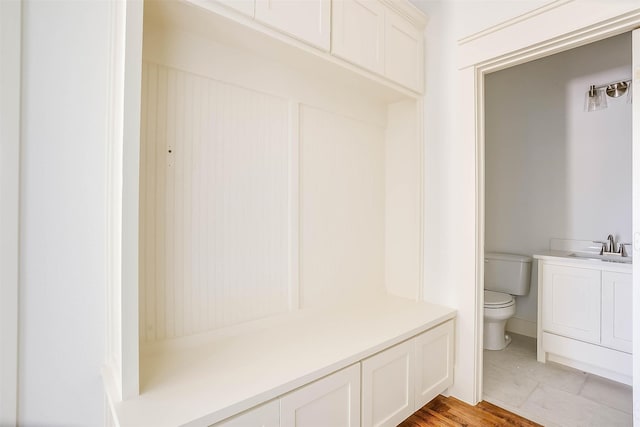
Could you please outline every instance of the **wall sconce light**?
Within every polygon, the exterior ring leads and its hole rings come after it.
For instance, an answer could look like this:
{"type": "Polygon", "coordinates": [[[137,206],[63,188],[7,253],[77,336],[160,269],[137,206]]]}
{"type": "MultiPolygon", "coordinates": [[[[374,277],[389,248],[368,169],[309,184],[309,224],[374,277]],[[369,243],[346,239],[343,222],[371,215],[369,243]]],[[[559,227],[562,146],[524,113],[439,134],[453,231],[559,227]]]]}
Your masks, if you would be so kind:
{"type": "Polygon", "coordinates": [[[631,80],[622,80],[624,81],[615,82],[599,86],[591,85],[585,96],[585,111],[589,112],[601,110],[607,108],[607,97],[617,98],[621,96],[625,93],[628,93],[628,98],[627,102],[631,102],[631,80]]]}
{"type": "Polygon", "coordinates": [[[628,83],[624,81],[621,81],[608,85],[606,89],[606,94],[610,97],[616,98],[621,96],[622,95],[626,92],[628,87],[628,83]]]}
{"type": "Polygon", "coordinates": [[[591,85],[586,95],[585,100],[585,111],[589,112],[601,110],[607,108],[607,102],[604,89],[605,88],[601,87],[597,88],[595,85],[591,85]]]}

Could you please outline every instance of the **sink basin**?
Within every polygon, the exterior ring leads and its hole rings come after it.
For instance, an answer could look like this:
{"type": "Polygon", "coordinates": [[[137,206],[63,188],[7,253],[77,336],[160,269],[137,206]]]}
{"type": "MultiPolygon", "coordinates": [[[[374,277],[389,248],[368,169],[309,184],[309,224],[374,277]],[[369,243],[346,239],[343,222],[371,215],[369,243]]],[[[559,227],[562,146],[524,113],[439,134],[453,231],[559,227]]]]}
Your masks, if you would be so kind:
{"type": "Polygon", "coordinates": [[[597,260],[607,262],[623,263],[628,264],[632,263],[632,257],[625,257],[613,255],[602,255],[590,253],[582,253],[576,252],[578,253],[572,253],[568,256],[572,257],[584,259],[597,260]]]}

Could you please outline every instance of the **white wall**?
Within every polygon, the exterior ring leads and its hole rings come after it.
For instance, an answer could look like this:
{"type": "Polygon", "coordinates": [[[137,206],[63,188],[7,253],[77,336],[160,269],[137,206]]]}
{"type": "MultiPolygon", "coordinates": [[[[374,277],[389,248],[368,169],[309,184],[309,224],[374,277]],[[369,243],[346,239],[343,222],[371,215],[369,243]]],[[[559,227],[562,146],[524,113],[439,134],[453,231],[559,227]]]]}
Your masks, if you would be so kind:
{"type": "Polygon", "coordinates": [[[553,0],[455,0],[452,2],[456,12],[455,33],[457,39],[461,39],[467,37],[504,22],[554,2],[553,0]]]}
{"type": "MultiPolygon", "coordinates": [[[[495,24],[493,15],[505,13],[504,9],[511,9],[515,18],[523,13],[516,0],[497,3],[486,3],[486,7],[477,8],[474,16],[461,1],[442,1],[414,0],[415,4],[429,15],[426,38],[425,150],[425,276],[424,295],[427,300],[448,304],[458,309],[456,336],[456,382],[450,391],[454,396],[474,404],[482,397],[473,378],[482,369],[481,354],[476,357],[481,342],[474,341],[473,327],[482,320],[482,312],[476,301],[476,282],[482,273],[482,266],[477,264],[476,203],[477,186],[483,184],[475,180],[476,158],[483,154],[476,151],[475,139],[477,74],[471,65],[482,63],[525,48],[532,48],[531,54],[534,58],[542,49],[537,43],[570,34],[579,29],[591,28],[590,37],[598,35],[593,25],[600,22],[610,22],[616,16],[637,9],[637,2],[548,2],[552,7],[545,13],[534,13],[525,19],[520,19],[489,34],[459,45],[456,39],[473,31],[466,31],[458,25],[473,16],[478,28],[485,28],[495,24]]],[[[579,43],[581,38],[564,40],[570,44],[579,43]]],[[[562,50],[562,44],[553,46],[562,50]]],[[[517,60],[526,60],[522,55],[517,60]]]]}
{"type": "Polygon", "coordinates": [[[100,372],[104,354],[105,200],[105,130],[108,3],[103,1],[25,1],[23,15],[23,59],[20,259],[19,425],[97,426],[103,423],[103,396],[100,372]]]}
{"type": "Polygon", "coordinates": [[[19,243],[19,188],[20,128],[20,94],[21,4],[16,1],[0,1],[0,51],[2,55],[0,62],[0,344],[0,411],[0,425],[15,425],[17,413],[18,319],[19,273],[18,253],[19,243]]]}
{"type": "MultiPolygon", "coordinates": [[[[549,249],[549,239],[604,240],[610,232],[619,241],[631,242],[631,106],[626,97],[608,98],[609,109],[588,113],[583,110],[585,92],[592,83],[597,85],[631,78],[631,39],[628,33],[613,38],[487,75],[485,79],[485,150],[486,228],[485,251],[531,254],[549,249]]],[[[528,296],[517,298],[516,318],[536,323],[537,313],[537,269],[534,263],[532,289],[528,296]]]]}
{"type": "MultiPolygon", "coordinates": [[[[474,212],[475,180],[475,146],[459,144],[463,139],[461,124],[466,117],[459,107],[458,98],[466,90],[474,91],[473,87],[459,85],[460,79],[474,72],[470,68],[463,77],[458,74],[457,40],[498,23],[497,18],[504,20],[526,12],[523,3],[510,1],[473,3],[458,1],[444,1],[412,0],[429,18],[426,33],[425,141],[425,219],[424,296],[426,300],[458,308],[456,339],[456,382],[450,391],[455,396],[473,404],[481,397],[474,394],[475,354],[474,328],[478,313],[475,312],[475,269],[466,262],[475,258],[474,226],[466,221],[468,214],[474,212]]],[[[539,7],[541,2],[532,2],[527,8],[539,7]]]]}

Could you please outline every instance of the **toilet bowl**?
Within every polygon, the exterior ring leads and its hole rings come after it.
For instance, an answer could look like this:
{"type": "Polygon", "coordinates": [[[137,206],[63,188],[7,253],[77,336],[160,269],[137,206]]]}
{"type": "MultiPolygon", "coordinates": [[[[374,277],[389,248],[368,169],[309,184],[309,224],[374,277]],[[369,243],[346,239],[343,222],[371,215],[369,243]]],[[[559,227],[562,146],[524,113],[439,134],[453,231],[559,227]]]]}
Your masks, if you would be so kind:
{"type": "Polygon", "coordinates": [[[484,332],[483,337],[484,349],[491,350],[502,350],[510,343],[510,339],[505,332],[507,320],[515,315],[516,307],[514,295],[524,296],[528,294],[530,288],[531,258],[523,255],[500,253],[485,253],[484,280],[484,332]]]}
{"type": "Polygon", "coordinates": [[[498,292],[484,290],[484,330],[483,345],[484,349],[493,350],[502,350],[510,343],[511,339],[505,332],[506,324],[507,320],[515,315],[516,309],[515,299],[512,295],[498,292]]]}

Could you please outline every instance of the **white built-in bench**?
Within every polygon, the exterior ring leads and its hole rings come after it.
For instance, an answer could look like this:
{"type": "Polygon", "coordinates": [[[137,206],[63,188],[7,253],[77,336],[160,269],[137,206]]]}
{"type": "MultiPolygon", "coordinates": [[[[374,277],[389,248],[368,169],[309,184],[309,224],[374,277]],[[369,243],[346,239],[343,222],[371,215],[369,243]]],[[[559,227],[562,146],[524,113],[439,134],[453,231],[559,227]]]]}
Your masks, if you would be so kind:
{"type": "Polygon", "coordinates": [[[117,422],[122,426],[208,426],[222,421],[221,425],[251,425],[252,420],[272,419],[272,424],[285,426],[293,411],[299,419],[305,415],[340,417],[343,412],[348,419],[346,425],[368,425],[382,421],[373,417],[388,417],[384,424],[395,425],[451,385],[453,380],[453,322],[455,311],[446,307],[394,297],[380,296],[326,309],[308,309],[214,334],[194,336],[166,342],[141,352],[141,393],[139,397],[114,404],[117,422]],[[373,415],[372,405],[389,409],[385,413],[373,415]],[[384,379],[383,383],[373,381],[377,377],[384,379]],[[384,399],[382,406],[376,399],[384,399]]]}

